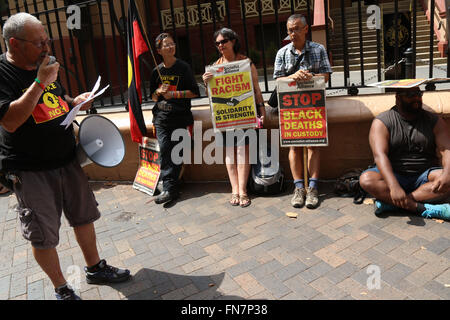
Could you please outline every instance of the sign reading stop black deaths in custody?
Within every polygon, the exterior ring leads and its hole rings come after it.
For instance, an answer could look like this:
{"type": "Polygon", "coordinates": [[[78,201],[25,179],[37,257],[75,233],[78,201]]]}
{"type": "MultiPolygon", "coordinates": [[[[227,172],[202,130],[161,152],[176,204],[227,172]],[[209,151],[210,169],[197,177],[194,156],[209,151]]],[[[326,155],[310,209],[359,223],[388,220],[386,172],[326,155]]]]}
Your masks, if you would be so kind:
{"type": "Polygon", "coordinates": [[[281,146],[328,146],[327,116],[325,102],[325,84],[324,77],[320,76],[314,76],[311,80],[303,82],[298,82],[290,80],[278,80],[277,85],[279,112],[279,122],[281,146]]]}
{"type": "Polygon", "coordinates": [[[158,184],[160,173],[160,152],[159,145],[157,140],[152,138],[143,138],[143,144],[139,144],[139,155],[140,161],[139,168],[137,173],[133,184],[133,188],[153,196],[158,184]]]}

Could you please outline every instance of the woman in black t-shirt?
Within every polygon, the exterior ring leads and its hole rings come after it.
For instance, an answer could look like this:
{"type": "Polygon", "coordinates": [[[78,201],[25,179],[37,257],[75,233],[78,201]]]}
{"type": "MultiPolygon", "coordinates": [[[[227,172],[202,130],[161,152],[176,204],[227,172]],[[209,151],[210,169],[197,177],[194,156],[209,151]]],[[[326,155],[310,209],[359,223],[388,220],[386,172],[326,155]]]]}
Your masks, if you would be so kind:
{"type": "Polygon", "coordinates": [[[172,37],[166,33],[162,33],[155,39],[155,46],[158,53],[163,58],[163,62],[154,69],[151,76],[150,87],[152,94],[152,100],[156,102],[153,108],[153,123],[160,148],[160,164],[161,172],[160,177],[163,182],[163,191],[159,196],[155,198],[155,202],[159,204],[173,200],[178,197],[178,180],[181,169],[181,165],[174,164],[171,158],[171,154],[173,147],[178,143],[175,141],[171,141],[172,132],[180,128],[185,128],[193,124],[193,119],[191,111],[191,103],[190,99],[199,96],[199,90],[192,71],[189,65],[185,62],[175,57],[176,45],[172,37]]]}

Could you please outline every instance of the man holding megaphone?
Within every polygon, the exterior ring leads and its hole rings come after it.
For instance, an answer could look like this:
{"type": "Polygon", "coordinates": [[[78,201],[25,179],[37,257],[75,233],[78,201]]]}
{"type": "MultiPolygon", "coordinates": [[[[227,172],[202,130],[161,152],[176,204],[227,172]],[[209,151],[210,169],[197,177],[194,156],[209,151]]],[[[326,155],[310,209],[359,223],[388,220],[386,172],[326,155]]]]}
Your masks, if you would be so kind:
{"type": "MultiPolygon", "coordinates": [[[[19,13],[10,17],[3,26],[3,37],[7,45],[7,52],[0,57],[0,182],[15,192],[18,202],[16,210],[19,216],[23,237],[31,242],[35,259],[54,284],[57,299],[80,299],[67,284],[60,267],[59,258],[56,250],[59,240],[59,232],[62,211],[73,228],[87,265],[85,269],[87,282],[96,284],[121,282],[130,279],[130,270],[122,270],[107,265],[105,260],[100,259],[96,245],[96,238],[94,223],[100,216],[94,195],[88,184],[87,178],[76,159],[76,143],[72,126],[66,130],[61,124],[72,107],[86,100],[89,93],[82,94],[73,99],[65,94],[65,90],[58,81],[59,63],[52,61],[49,55],[50,41],[41,22],[32,15],[25,13],[19,13]]],[[[90,104],[86,103],[81,110],[90,109],[90,104]]]]}

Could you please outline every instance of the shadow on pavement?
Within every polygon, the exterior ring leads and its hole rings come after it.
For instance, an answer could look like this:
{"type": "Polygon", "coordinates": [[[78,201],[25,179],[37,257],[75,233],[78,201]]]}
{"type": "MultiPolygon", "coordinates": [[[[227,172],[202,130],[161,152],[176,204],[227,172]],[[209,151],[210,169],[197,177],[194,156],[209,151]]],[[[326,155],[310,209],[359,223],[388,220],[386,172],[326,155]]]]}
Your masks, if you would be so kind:
{"type": "Polygon", "coordinates": [[[122,293],[128,300],[160,300],[164,299],[171,300],[197,299],[204,300],[224,299],[231,300],[243,300],[243,297],[224,295],[218,290],[223,281],[225,273],[210,275],[195,276],[193,275],[189,276],[170,273],[151,269],[143,268],[133,275],[131,280],[123,283],[111,285],[110,286],[122,293]]]}

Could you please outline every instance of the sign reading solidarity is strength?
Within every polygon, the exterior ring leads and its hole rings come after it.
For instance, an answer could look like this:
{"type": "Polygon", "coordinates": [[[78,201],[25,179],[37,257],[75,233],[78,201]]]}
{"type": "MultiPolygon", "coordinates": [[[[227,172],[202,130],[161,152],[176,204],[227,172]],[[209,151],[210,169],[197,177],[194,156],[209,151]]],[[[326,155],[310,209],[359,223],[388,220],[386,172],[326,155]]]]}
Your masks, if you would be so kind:
{"type": "Polygon", "coordinates": [[[300,82],[289,80],[277,80],[277,86],[279,109],[279,122],[281,146],[328,146],[328,141],[327,118],[325,103],[325,82],[323,76],[317,76],[308,81],[300,82]]]}
{"type": "Polygon", "coordinates": [[[213,127],[215,131],[225,131],[226,129],[249,128],[256,128],[258,123],[251,75],[250,60],[246,59],[224,64],[207,66],[205,71],[213,73],[213,77],[208,84],[208,91],[212,116],[213,127]]]}

